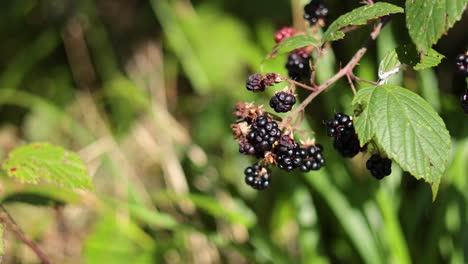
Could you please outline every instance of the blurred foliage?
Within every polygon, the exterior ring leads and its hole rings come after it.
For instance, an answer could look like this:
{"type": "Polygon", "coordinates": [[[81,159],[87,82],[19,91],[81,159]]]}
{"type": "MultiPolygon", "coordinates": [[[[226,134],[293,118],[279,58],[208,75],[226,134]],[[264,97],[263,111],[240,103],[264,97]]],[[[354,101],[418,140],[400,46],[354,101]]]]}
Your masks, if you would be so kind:
{"type": "MultiPolygon", "coordinates": [[[[468,169],[468,123],[458,104],[458,96],[466,86],[465,80],[453,73],[453,62],[456,55],[466,50],[466,15],[434,48],[445,57],[438,67],[419,72],[410,69],[391,78],[390,83],[404,86],[422,95],[443,116],[452,137],[452,152],[450,164],[442,180],[437,200],[432,204],[430,189],[425,183],[418,182],[395,166],[391,176],[380,182],[375,181],[362,166],[366,157],[359,155],[351,160],[342,159],[333,149],[321,122],[337,111],[351,112],[352,93],[344,79],[319,96],[308,108],[304,126],[314,130],[317,141],[324,145],[327,166],[319,172],[287,174],[275,170],[272,188],[262,192],[254,191],[244,184],[243,169],[252,162],[240,154],[229,130],[234,103],[239,100],[265,103],[272,90],[264,94],[250,94],[244,88],[246,76],[260,70],[261,63],[274,45],[273,34],[281,26],[293,24],[299,29],[304,28],[301,9],[307,0],[278,1],[98,0],[4,0],[0,9],[0,35],[4,36],[0,45],[0,155],[2,162],[12,149],[27,142],[46,141],[76,150],[85,161],[96,186],[96,192],[69,192],[50,186],[32,186],[15,182],[1,175],[0,199],[24,232],[39,244],[54,263],[393,263],[466,263],[468,259],[467,185],[468,169]]],[[[354,73],[363,78],[376,80],[379,63],[387,52],[408,41],[403,15],[398,15],[387,26],[354,73]]],[[[317,71],[318,81],[323,82],[351,57],[369,33],[370,25],[349,33],[324,54],[317,71]]],[[[37,263],[36,256],[9,232],[5,230],[5,263],[37,263]]],[[[327,0],[332,20],[358,6],[360,1],[327,0]]],[[[265,62],[263,71],[284,73],[285,55],[265,62]]]]}

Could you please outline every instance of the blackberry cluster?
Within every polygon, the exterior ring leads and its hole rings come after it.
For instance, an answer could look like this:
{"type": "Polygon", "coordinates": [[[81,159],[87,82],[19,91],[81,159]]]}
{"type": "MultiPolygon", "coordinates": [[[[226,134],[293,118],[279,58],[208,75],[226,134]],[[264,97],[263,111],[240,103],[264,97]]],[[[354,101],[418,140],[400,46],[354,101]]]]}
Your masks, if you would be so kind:
{"type": "Polygon", "coordinates": [[[459,54],[456,59],[456,69],[459,74],[466,76],[468,76],[468,54],[464,53],[466,54],[459,54]]]}
{"type": "Polygon", "coordinates": [[[465,90],[465,91],[462,95],[460,99],[462,108],[465,113],[468,114],[468,90],[465,90]]]}
{"type": "Polygon", "coordinates": [[[390,175],[391,173],[391,167],[392,161],[389,159],[380,157],[380,155],[375,154],[371,156],[371,158],[367,161],[366,166],[367,168],[376,179],[382,179],[386,176],[390,175]]]}
{"type": "Polygon", "coordinates": [[[295,50],[297,51],[294,51],[289,54],[287,62],[285,66],[287,68],[289,77],[294,80],[296,81],[300,81],[304,79],[308,79],[310,76],[311,69],[309,64],[310,56],[308,53],[300,50],[295,50]]]}
{"type": "Polygon", "coordinates": [[[283,92],[283,91],[275,94],[270,100],[269,105],[273,108],[275,112],[280,113],[282,113],[290,111],[295,103],[296,103],[296,98],[294,94],[287,92],[283,92]]]}
{"type": "Polygon", "coordinates": [[[296,142],[287,135],[283,135],[280,139],[278,144],[275,148],[274,152],[276,153],[276,161],[279,168],[287,171],[291,171],[297,168],[304,172],[308,172],[312,170],[318,170],[325,165],[325,161],[322,154],[323,149],[321,145],[318,144],[314,146],[304,147],[299,146],[296,142]]]}
{"type": "Polygon", "coordinates": [[[266,151],[270,151],[273,147],[273,145],[277,140],[280,136],[281,132],[276,122],[266,115],[262,115],[257,117],[251,125],[251,129],[248,133],[246,137],[247,140],[240,144],[240,152],[246,154],[252,155],[253,154],[259,157],[262,157],[266,151]]]}
{"type": "Polygon", "coordinates": [[[315,0],[312,0],[310,3],[304,6],[304,19],[308,21],[311,25],[315,25],[320,19],[324,19],[327,17],[328,13],[328,9],[323,2],[315,0]]]}
{"type": "Polygon", "coordinates": [[[326,120],[327,131],[327,135],[334,138],[334,147],[342,156],[352,158],[361,151],[359,140],[355,131],[352,119],[349,116],[342,113],[336,113],[333,120],[326,120]]]}
{"type": "Polygon", "coordinates": [[[285,39],[293,36],[296,35],[296,32],[294,28],[290,27],[283,27],[275,33],[274,38],[275,42],[278,43],[279,43],[285,39]]]}
{"type": "Polygon", "coordinates": [[[248,167],[244,170],[245,178],[245,182],[254,189],[261,190],[265,189],[269,187],[271,182],[270,177],[270,172],[268,168],[260,166],[257,162],[257,164],[253,164],[252,166],[248,167]]]}

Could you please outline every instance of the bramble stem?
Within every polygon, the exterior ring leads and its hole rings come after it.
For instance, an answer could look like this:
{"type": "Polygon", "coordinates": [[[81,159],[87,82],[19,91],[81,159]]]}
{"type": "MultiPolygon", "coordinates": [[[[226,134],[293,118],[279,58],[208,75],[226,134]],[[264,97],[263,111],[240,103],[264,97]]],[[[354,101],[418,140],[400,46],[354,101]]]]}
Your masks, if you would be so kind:
{"type": "Polygon", "coordinates": [[[363,56],[367,51],[371,43],[373,43],[379,34],[382,28],[385,24],[387,20],[386,18],[382,18],[371,33],[369,38],[363,46],[363,47],[359,49],[345,67],[344,67],[327,81],[316,88],[315,91],[308,95],[301,104],[292,111],[284,120],[280,126],[284,127],[289,124],[294,116],[296,116],[299,112],[304,111],[305,107],[319,94],[344,76],[353,72],[351,71],[356,67],[363,56]]]}
{"type": "Polygon", "coordinates": [[[14,220],[3,205],[0,205],[0,206],[4,212],[5,213],[0,213],[0,222],[2,223],[10,230],[15,234],[15,236],[28,246],[36,255],[40,260],[41,262],[45,264],[49,264],[51,263],[49,259],[45,253],[35,244],[35,242],[25,235],[20,229],[14,220]]]}

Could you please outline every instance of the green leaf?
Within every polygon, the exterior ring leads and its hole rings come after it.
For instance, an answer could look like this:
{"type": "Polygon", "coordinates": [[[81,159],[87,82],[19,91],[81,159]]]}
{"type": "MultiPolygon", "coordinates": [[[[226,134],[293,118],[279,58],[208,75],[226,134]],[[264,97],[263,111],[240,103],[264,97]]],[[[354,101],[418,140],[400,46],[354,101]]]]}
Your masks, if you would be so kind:
{"type": "Polygon", "coordinates": [[[429,49],[427,53],[425,54],[418,52],[416,48],[413,44],[406,44],[394,49],[390,50],[385,56],[380,63],[379,68],[379,72],[378,74],[381,81],[387,80],[391,75],[395,74],[399,71],[401,64],[405,64],[410,66],[414,69],[418,71],[437,66],[441,61],[445,57],[433,49],[429,49]]]}
{"type": "Polygon", "coordinates": [[[323,43],[328,41],[332,41],[342,39],[345,35],[343,31],[339,31],[345,27],[353,25],[365,25],[369,20],[376,19],[383,16],[396,13],[402,13],[404,12],[403,8],[384,2],[378,2],[372,5],[366,5],[355,9],[341,16],[333,22],[324,34],[322,40],[323,43]]]}
{"type": "Polygon", "coordinates": [[[356,104],[358,103],[361,105],[362,111],[354,120],[355,129],[358,131],[359,139],[361,147],[371,140],[374,134],[375,129],[374,120],[370,117],[369,108],[368,106],[372,96],[375,87],[366,87],[359,90],[359,91],[355,96],[353,100],[352,104],[356,104]]]}
{"type": "Polygon", "coordinates": [[[434,44],[439,40],[441,36],[447,32],[461,17],[468,1],[466,0],[406,0],[406,24],[410,35],[413,41],[416,45],[418,49],[425,52],[434,44]]]}
{"type": "Polygon", "coordinates": [[[440,54],[436,51],[430,48],[427,53],[418,52],[415,45],[411,44],[406,44],[402,45],[395,50],[397,54],[399,60],[403,63],[412,67],[416,70],[421,70],[432,67],[436,66],[440,63],[444,56],[440,54]]]}
{"type": "Polygon", "coordinates": [[[70,152],[60,147],[54,146],[47,143],[35,143],[19,147],[9,153],[9,158],[3,163],[2,167],[6,171],[8,176],[19,179],[24,182],[36,184],[43,180],[55,183],[64,187],[86,189],[90,190],[94,189],[92,182],[85,165],[81,159],[76,153],[70,152]]]}
{"type": "Polygon", "coordinates": [[[360,90],[354,99],[354,103],[362,103],[366,109],[355,119],[355,127],[361,142],[370,138],[376,141],[391,159],[395,160],[403,169],[409,172],[417,179],[423,179],[431,185],[434,199],[436,197],[441,178],[446,168],[450,151],[450,136],[442,120],[426,101],[414,93],[401,87],[392,85],[384,85],[377,87],[372,87],[360,90]]]}
{"type": "Polygon", "coordinates": [[[300,48],[312,45],[315,46],[319,43],[318,42],[314,37],[307,35],[298,35],[286,39],[281,42],[274,47],[272,51],[267,57],[267,59],[271,59],[280,54],[283,54],[294,50],[300,48]]]}

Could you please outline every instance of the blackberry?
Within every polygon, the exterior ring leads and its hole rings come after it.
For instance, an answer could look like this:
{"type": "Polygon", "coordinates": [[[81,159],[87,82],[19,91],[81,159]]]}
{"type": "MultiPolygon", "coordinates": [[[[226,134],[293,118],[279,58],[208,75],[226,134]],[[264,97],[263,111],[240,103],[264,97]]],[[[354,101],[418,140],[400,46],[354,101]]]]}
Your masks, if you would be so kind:
{"type": "Polygon", "coordinates": [[[303,51],[294,51],[289,54],[287,63],[286,63],[285,67],[287,68],[289,77],[294,80],[299,81],[303,79],[308,79],[310,76],[311,69],[310,68],[309,62],[310,58],[311,58],[309,54],[303,51]]]}
{"type": "Polygon", "coordinates": [[[294,28],[290,27],[283,27],[275,33],[274,38],[275,42],[278,43],[279,43],[285,39],[293,36],[296,35],[296,32],[294,28]]]}
{"type": "Polygon", "coordinates": [[[271,108],[275,109],[273,110],[278,113],[287,112],[291,110],[293,106],[296,102],[296,98],[293,93],[283,92],[278,92],[271,98],[269,103],[271,108]]]}
{"type": "Polygon", "coordinates": [[[243,154],[250,155],[255,155],[256,153],[256,151],[254,147],[248,140],[244,138],[239,143],[239,152],[243,154]]]}
{"type": "Polygon", "coordinates": [[[261,115],[263,116],[258,116],[255,120],[251,125],[251,131],[247,134],[247,138],[248,142],[252,145],[255,150],[256,156],[262,157],[266,151],[270,151],[273,145],[277,140],[280,137],[281,133],[280,129],[278,128],[278,124],[267,115],[261,115]]]}
{"type": "Polygon", "coordinates": [[[247,90],[254,92],[263,92],[265,89],[265,85],[263,81],[264,77],[260,74],[256,73],[249,76],[246,81],[246,86],[247,90]]]}
{"type": "Polygon", "coordinates": [[[315,25],[320,19],[324,19],[327,17],[328,13],[328,9],[323,2],[315,0],[312,0],[310,3],[304,6],[304,19],[308,21],[311,25],[315,25]]]}
{"type": "Polygon", "coordinates": [[[287,135],[282,135],[278,141],[278,143],[275,147],[274,152],[276,155],[276,160],[278,168],[288,171],[291,171],[297,168],[304,172],[307,172],[311,170],[319,170],[325,163],[322,153],[323,149],[321,145],[311,146],[305,148],[294,142],[294,140],[287,135]]]}
{"type": "Polygon", "coordinates": [[[371,156],[371,157],[366,163],[367,168],[376,179],[382,179],[386,176],[390,175],[391,173],[391,166],[392,162],[391,160],[387,158],[383,158],[376,154],[375,154],[371,156]]]}
{"type": "Polygon", "coordinates": [[[300,171],[307,172],[311,170],[318,170],[325,165],[325,160],[322,154],[323,148],[321,145],[318,144],[314,146],[309,146],[306,150],[307,157],[303,160],[302,164],[299,167],[300,171]]]}
{"type": "Polygon", "coordinates": [[[260,166],[259,164],[253,164],[252,166],[248,167],[244,170],[245,178],[245,183],[257,190],[261,190],[265,189],[269,187],[271,182],[270,176],[270,171],[268,168],[260,166]]]}
{"type": "Polygon", "coordinates": [[[328,136],[334,137],[334,147],[342,156],[352,158],[361,151],[359,140],[355,131],[353,123],[351,117],[342,113],[336,113],[334,119],[326,121],[327,131],[328,136]]]}
{"type": "Polygon", "coordinates": [[[463,75],[468,76],[468,54],[464,53],[466,54],[459,54],[456,59],[456,69],[459,74],[463,75]]]}
{"type": "Polygon", "coordinates": [[[468,114],[468,90],[466,90],[462,95],[460,99],[462,108],[465,113],[468,114]]]}

